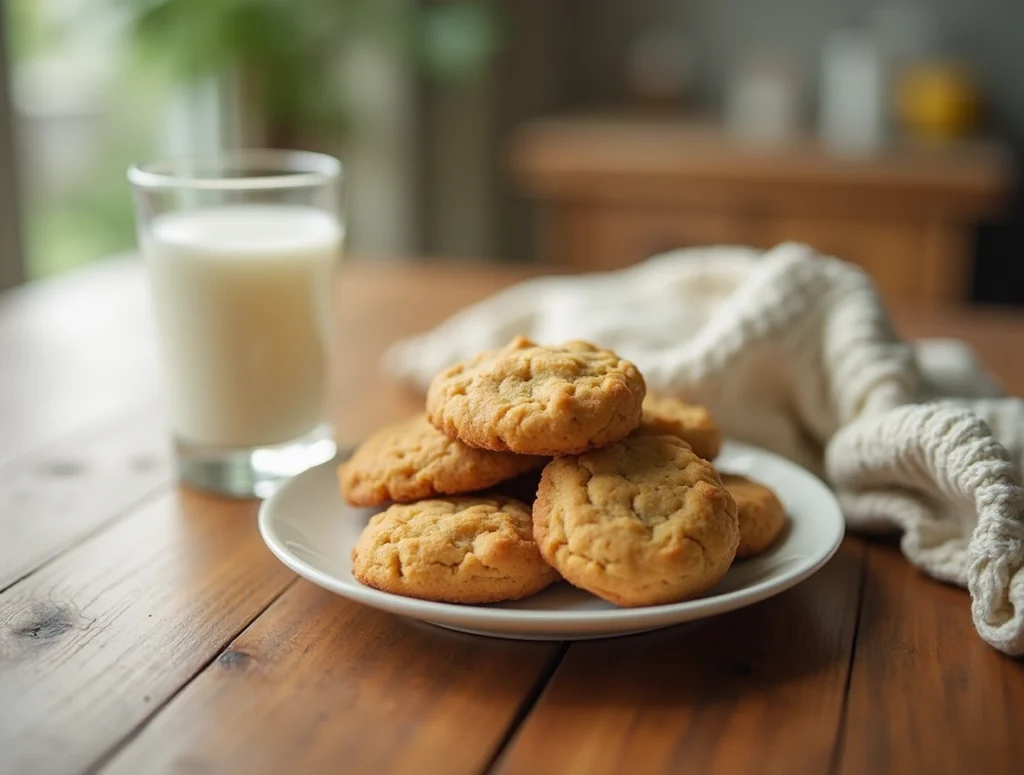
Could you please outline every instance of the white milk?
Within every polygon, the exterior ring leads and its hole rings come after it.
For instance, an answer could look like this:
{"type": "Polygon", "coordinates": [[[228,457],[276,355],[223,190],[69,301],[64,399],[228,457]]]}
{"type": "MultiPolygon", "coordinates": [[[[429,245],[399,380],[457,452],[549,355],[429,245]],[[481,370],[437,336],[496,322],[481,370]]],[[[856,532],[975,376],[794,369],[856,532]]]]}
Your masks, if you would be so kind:
{"type": "Polygon", "coordinates": [[[172,424],[178,437],[185,441],[231,448],[265,446],[293,440],[311,431],[323,421],[332,269],[341,248],[342,234],[336,220],[324,212],[308,207],[281,205],[239,205],[169,213],[155,217],[140,238],[151,279],[172,424]]]}

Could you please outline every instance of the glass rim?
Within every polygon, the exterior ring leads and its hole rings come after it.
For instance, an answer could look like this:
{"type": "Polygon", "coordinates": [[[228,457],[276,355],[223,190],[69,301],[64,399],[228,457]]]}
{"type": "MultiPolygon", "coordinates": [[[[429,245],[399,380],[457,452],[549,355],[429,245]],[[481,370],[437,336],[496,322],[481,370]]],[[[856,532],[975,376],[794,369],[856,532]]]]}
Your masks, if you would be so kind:
{"type": "Polygon", "coordinates": [[[229,191],[294,189],[324,184],[339,180],[343,174],[340,160],[327,154],[308,151],[264,149],[240,149],[206,154],[182,156],[135,164],[129,167],[126,177],[135,188],[150,190],[188,189],[229,191]],[[260,174],[231,177],[222,174],[233,169],[244,173],[247,169],[259,170],[260,174]],[[207,175],[188,170],[207,169],[218,171],[207,175]]]}

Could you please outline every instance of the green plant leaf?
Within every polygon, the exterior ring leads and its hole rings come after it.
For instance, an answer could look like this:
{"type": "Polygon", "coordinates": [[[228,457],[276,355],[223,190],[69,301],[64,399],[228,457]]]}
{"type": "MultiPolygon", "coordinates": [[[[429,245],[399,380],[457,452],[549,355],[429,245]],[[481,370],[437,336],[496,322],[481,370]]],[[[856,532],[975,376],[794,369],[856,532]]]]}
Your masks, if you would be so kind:
{"type": "Polygon", "coordinates": [[[193,80],[237,66],[258,83],[271,122],[299,124],[312,132],[340,132],[348,123],[349,107],[336,85],[335,68],[339,51],[358,36],[368,36],[379,43],[407,53],[433,77],[454,81],[465,79],[484,66],[499,44],[497,17],[489,2],[449,3],[422,7],[413,0],[118,0],[131,8],[134,39],[141,55],[160,59],[180,78],[193,80]]]}

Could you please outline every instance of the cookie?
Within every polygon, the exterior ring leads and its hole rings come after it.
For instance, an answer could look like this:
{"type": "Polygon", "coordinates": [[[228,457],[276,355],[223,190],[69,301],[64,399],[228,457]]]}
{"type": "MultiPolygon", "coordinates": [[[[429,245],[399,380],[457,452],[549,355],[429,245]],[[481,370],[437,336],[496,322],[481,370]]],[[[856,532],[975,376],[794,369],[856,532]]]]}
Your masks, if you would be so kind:
{"type": "Polygon", "coordinates": [[[739,475],[729,474],[721,474],[722,482],[736,502],[739,527],[740,539],[736,554],[737,558],[748,558],[762,553],[771,547],[779,538],[785,527],[787,520],[784,508],[772,490],[763,485],[739,475]]]}
{"type": "Polygon", "coordinates": [[[698,456],[707,460],[712,460],[719,454],[722,442],[722,435],[707,408],[696,404],[689,404],[674,398],[654,397],[649,395],[644,399],[642,420],[638,432],[658,435],[667,434],[678,436],[688,443],[698,456]]]}
{"type": "Polygon", "coordinates": [[[368,438],[338,470],[339,484],[343,496],[351,505],[374,506],[390,501],[409,502],[441,494],[459,494],[484,489],[532,469],[538,469],[546,461],[542,458],[476,449],[450,438],[432,426],[423,415],[386,427],[368,438]]]}
{"type": "Polygon", "coordinates": [[[395,594],[429,600],[467,604],[496,602],[523,598],[538,592],[559,578],[557,572],[543,561],[532,534],[530,509],[523,504],[509,498],[452,497],[395,505],[372,517],[352,551],[353,575],[362,584],[395,594]]]}
{"type": "Polygon", "coordinates": [[[639,434],[579,456],[557,458],[545,466],[533,510],[534,534],[543,556],[569,582],[621,606],[638,606],[671,603],[701,595],[719,581],[731,566],[740,537],[735,505],[714,468],[677,436],[639,434]]]}
{"type": "Polygon", "coordinates": [[[639,424],[646,387],[642,376],[634,364],[586,342],[572,341],[556,347],[539,346],[524,337],[518,337],[503,349],[488,351],[444,371],[434,379],[427,393],[427,411],[430,422],[444,433],[476,448],[546,456],[575,454],[616,441],[631,432],[639,424]]]}

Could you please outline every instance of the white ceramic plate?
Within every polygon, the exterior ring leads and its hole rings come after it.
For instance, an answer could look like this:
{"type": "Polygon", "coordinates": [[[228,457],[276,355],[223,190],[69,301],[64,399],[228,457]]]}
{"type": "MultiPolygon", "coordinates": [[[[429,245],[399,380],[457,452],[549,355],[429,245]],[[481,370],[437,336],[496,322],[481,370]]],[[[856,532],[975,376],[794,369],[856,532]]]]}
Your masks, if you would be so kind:
{"type": "Polygon", "coordinates": [[[569,640],[623,635],[660,628],[718,614],[756,603],[790,588],[820,569],[837,550],[845,530],[839,506],[829,489],[809,472],[776,454],[730,441],[714,464],[722,471],[746,475],[769,486],[778,494],[791,520],[779,544],[763,555],[734,564],[724,579],[705,597],[681,603],[640,608],[619,608],[562,582],[528,599],[500,604],[472,606],[423,601],[382,592],[359,584],[351,575],[350,551],[374,510],[349,507],[339,497],[333,463],[324,464],[299,475],[284,484],[259,510],[259,529],[269,548],[286,566],[315,583],[344,597],[388,612],[471,633],[516,639],[569,640]]]}

